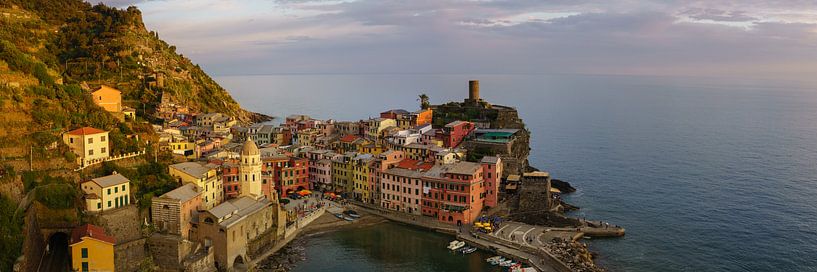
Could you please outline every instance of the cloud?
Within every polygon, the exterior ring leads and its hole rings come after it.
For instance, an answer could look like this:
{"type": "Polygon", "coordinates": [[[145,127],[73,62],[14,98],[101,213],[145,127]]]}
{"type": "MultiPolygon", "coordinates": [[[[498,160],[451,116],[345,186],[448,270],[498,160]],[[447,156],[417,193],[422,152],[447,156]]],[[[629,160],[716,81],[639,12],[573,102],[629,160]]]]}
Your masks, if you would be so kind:
{"type": "Polygon", "coordinates": [[[503,1],[418,0],[410,1],[386,0],[324,1],[274,0],[148,0],[136,1],[113,0],[105,2],[119,6],[134,4],[142,8],[146,24],[209,71],[222,74],[307,73],[580,73],[768,77],[788,79],[810,78],[817,70],[817,7],[804,2],[754,1],[581,1],[567,0],[547,1],[529,0],[503,1]]]}

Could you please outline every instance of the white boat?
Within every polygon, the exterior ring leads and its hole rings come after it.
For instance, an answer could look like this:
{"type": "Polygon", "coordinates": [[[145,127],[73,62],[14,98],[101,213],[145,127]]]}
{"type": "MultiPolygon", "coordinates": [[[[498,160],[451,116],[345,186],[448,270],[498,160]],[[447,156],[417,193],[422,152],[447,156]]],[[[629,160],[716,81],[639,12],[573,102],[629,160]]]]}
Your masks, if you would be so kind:
{"type": "Polygon", "coordinates": [[[505,261],[505,258],[500,256],[500,258],[496,259],[491,262],[492,265],[498,265],[505,261]]]}
{"type": "Polygon", "coordinates": [[[464,246],[465,246],[465,242],[460,241],[456,241],[456,243],[450,244],[448,248],[453,251],[457,251],[456,250],[461,248],[464,246]]]}
{"type": "Polygon", "coordinates": [[[478,249],[475,247],[471,247],[463,251],[463,254],[469,254],[474,252],[478,249]]]}
{"type": "Polygon", "coordinates": [[[487,257],[486,262],[488,262],[490,263],[498,260],[503,257],[500,256],[494,256],[492,257],[488,258],[487,257]]]}

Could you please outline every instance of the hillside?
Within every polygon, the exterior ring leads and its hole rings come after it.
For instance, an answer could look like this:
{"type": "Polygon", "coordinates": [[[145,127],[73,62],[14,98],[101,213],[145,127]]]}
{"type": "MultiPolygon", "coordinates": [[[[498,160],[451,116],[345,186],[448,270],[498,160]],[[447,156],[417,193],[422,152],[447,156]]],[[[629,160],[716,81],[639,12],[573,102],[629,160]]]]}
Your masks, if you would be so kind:
{"type": "MultiPolygon", "coordinates": [[[[219,112],[234,116],[244,122],[258,121],[267,117],[243,110],[226,91],[189,59],[175,52],[175,47],[159,39],[158,34],[145,28],[139,10],[133,7],[124,10],[108,7],[101,4],[93,6],[80,0],[0,0],[0,108],[4,113],[0,118],[0,161],[18,161],[14,168],[20,168],[19,162],[29,155],[30,147],[35,147],[34,152],[41,151],[38,157],[46,160],[54,154],[44,154],[42,147],[59,139],[59,133],[80,126],[92,126],[121,133],[148,132],[149,127],[121,123],[115,118],[92,103],[87,95],[88,89],[104,84],[115,87],[123,92],[123,105],[137,109],[137,116],[148,119],[163,93],[168,94],[178,103],[187,105],[191,110],[201,112],[219,112]]],[[[50,169],[54,165],[42,165],[50,169]]]]}

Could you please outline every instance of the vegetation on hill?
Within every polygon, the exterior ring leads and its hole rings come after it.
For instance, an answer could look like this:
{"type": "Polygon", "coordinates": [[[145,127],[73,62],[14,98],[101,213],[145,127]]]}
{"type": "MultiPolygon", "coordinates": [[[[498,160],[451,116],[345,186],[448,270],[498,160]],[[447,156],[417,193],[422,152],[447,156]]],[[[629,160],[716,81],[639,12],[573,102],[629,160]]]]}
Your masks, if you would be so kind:
{"type": "MultiPolygon", "coordinates": [[[[30,143],[27,136],[37,132],[51,134],[50,139],[59,139],[59,133],[76,127],[90,126],[113,131],[111,137],[115,140],[129,132],[149,132],[149,128],[134,128],[132,124],[121,125],[118,118],[96,106],[88,97],[88,89],[104,84],[123,91],[123,103],[137,110],[137,115],[145,118],[156,108],[163,93],[169,94],[177,103],[186,104],[192,111],[219,112],[234,116],[243,121],[251,121],[264,117],[242,110],[226,91],[187,58],[175,52],[175,47],[161,40],[156,32],[146,30],[139,10],[133,7],[122,10],[100,4],[92,5],[80,0],[2,0],[0,4],[0,110],[9,113],[0,118],[0,153],[4,153],[3,159],[26,156],[28,146],[43,146],[43,142],[30,143]]],[[[113,152],[135,150],[133,144],[120,149],[115,143],[113,152]]]]}
{"type": "Polygon", "coordinates": [[[14,214],[17,207],[16,203],[4,195],[0,195],[0,214],[3,214],[3,220],[0,220],[0,244],[0,270],[5,271],[12,271],[12,267],[19,254],[22,249],[23,239],[22,231],[23,225],[23,217],[22,213],[18,214],[14,214]]]}

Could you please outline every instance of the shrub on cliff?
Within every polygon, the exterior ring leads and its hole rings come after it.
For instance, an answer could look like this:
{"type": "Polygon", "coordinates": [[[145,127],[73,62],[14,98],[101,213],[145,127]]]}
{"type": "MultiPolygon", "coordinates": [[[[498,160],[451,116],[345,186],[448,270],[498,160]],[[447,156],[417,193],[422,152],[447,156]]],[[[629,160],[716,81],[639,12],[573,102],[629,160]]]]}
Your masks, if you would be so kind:
{"type": "Polygon", "coordinates": [[[17,258],[21,253],[23,241],[22,229],[24,224],[23,219],[23,213],[15,214],[17,206],[13,201],[4,195],[0,194],[0,237],[3,237],[0,240],[0,271],[12,271],[12,267],[17,258]]]}

